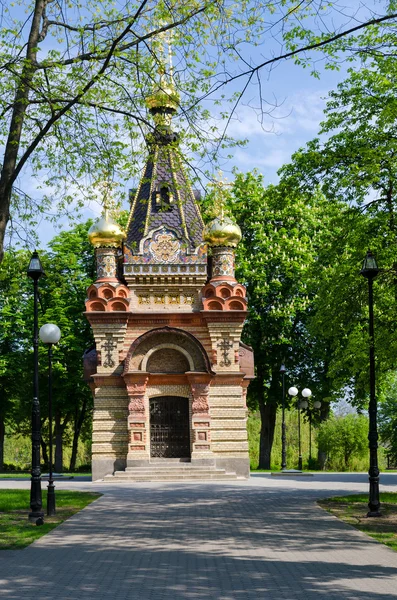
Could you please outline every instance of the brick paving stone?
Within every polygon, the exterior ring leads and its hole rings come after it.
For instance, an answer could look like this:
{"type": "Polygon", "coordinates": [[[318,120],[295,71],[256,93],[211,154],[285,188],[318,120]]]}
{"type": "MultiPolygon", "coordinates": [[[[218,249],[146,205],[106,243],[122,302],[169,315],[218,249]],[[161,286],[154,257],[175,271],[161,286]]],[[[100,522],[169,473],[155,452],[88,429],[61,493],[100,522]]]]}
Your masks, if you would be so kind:
{"type": "MultiPolygon", "coordinates": [[[[248,481],[199,483],[158,483],[106,485],[82,482],[59,482],[58,488],[86,489],[104,491],[102,497],[53,531],[22,551],[0,552],[0,600],[33,600],[51,598],[58,600],[266,600],[387,600],[397,599],[397,554],[325,512],[316,505],[316,499],[342,493],[365,491],[369,488],[365,475],[317,475],[309,480],[272,478],[268,475],[256,475],[248,481]]],[[[383,475],[384,489],[397,490],[397,475],[383,475]]],[[[28,483],[2,480],[0,487],[27,487],[28,483]]]]}

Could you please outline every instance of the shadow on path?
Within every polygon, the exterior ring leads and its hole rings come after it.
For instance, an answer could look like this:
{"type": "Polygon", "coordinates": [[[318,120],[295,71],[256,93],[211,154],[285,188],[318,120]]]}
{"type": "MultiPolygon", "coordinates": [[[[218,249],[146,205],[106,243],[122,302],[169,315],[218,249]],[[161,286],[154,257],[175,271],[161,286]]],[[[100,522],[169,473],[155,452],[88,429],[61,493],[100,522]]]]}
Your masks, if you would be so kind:
{"type": "MultiPolygon", "coordinates": [[[[313,497],[330,495],[329,491],[320,494],[309,491],[271,489],[222,485],[174,485],[111,489],[97,501],[25,550],[0,553],[0,598],[23,600],[43,598],[90,600],[112,599],[171,600],[258,600],[332,599],[353,600],[395,600],[397,588],[397,554],[337,520],[315,505],[313,497]]],[[[341,493],[347,492],[341,483],[341,493]]]]}

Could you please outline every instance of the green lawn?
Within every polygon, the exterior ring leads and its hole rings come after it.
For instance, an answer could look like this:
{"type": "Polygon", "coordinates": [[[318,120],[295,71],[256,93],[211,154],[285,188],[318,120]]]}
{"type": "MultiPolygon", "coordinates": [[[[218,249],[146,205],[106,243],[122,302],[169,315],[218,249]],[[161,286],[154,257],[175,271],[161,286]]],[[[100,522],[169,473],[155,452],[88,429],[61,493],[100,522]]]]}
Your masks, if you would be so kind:
{"type": "MultiPolygon", "coordinates": [[[[85,492],[66,491],[62,490],[56,491],[57,514],[53,517],[45,517],[45,525],[39,526],[28,521],[30,490],[6,489],[0,491],[0,550],[13,549],[21,549],[27,546],[56,527],[68,518],[98,498],[101,494],[85,492]]],[[[43,509],[46,514],[46,491],[43,489],[43,509]]]]}
{"type": "Polygon", "coordinates": [[[330,498],[319,501],[318,504],[332,514],[336,516],[343,521],[351,525],[369,535],[378,541],[388,546],[397,552],[397,492],[384,492],[380,494],[381,508],[381,517],[367,517],[368,507],[368,494],[359,494],[330,498]]]}
{"type": "MultiPolygon", "coordinates": [[[[10,472],[6,473],[0,473],[0,480],[3,479],[30,479],[31,475],[30,473],[13,472],[10,472]]],[[[69,477],[74,476],[72,477],[85,476],[91,476],[91,472],[75,472],[73,473],[64,473],[62,474],[66,477],[64,478],[69,477]]]]}

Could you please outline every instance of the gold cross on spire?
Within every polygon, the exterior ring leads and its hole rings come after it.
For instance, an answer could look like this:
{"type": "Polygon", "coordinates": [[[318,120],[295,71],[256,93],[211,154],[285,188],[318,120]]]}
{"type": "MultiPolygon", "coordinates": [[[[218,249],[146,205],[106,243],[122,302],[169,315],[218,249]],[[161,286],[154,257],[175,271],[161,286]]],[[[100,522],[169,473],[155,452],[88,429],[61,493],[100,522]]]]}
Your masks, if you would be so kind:
{"type": "Polygon", "coordinates": [[[229,194],[226,188],[230,188],[233,184],[227,180],[227,178],[222,178],[223,172],[219,170],[218,173],[218,179],[214,179],[208,186],[212,189],[213,195],[213,213],[214,217],[219,217],[223,221],[225,218],[225,213],[226,211],[225,206],[226,196],[229,194]]]}
{"type": "Polygon", "coordinates": [[[105,180],[102,180],[95,183],[94,185],[99,191],[102,197],[101,202],[103,206],[104,212],[104,216],[105,220],[108,220],[109,211],[116,205],[112,196],[112,192],[119,184],[108,179],[105,180]]]}

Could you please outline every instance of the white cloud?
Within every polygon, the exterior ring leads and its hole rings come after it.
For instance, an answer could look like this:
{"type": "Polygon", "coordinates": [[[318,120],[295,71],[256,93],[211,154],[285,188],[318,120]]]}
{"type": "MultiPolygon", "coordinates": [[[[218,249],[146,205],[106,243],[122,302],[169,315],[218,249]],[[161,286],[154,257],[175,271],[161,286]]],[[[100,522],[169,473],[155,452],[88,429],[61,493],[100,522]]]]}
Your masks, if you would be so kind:
{"type": "Polygon", "coordinates": [[[295,135],[300,131],[309,132],[313,135],[317,133],[325,105],[326,92],[322,91],[306,93],[302,90],[290,96],[280,105],[267,114],[263,114],[247,106],[238,107],[234,116],[230,123],[228,132],[231,136],[239,138],[265,137],[281,135],[295,135]]]}

